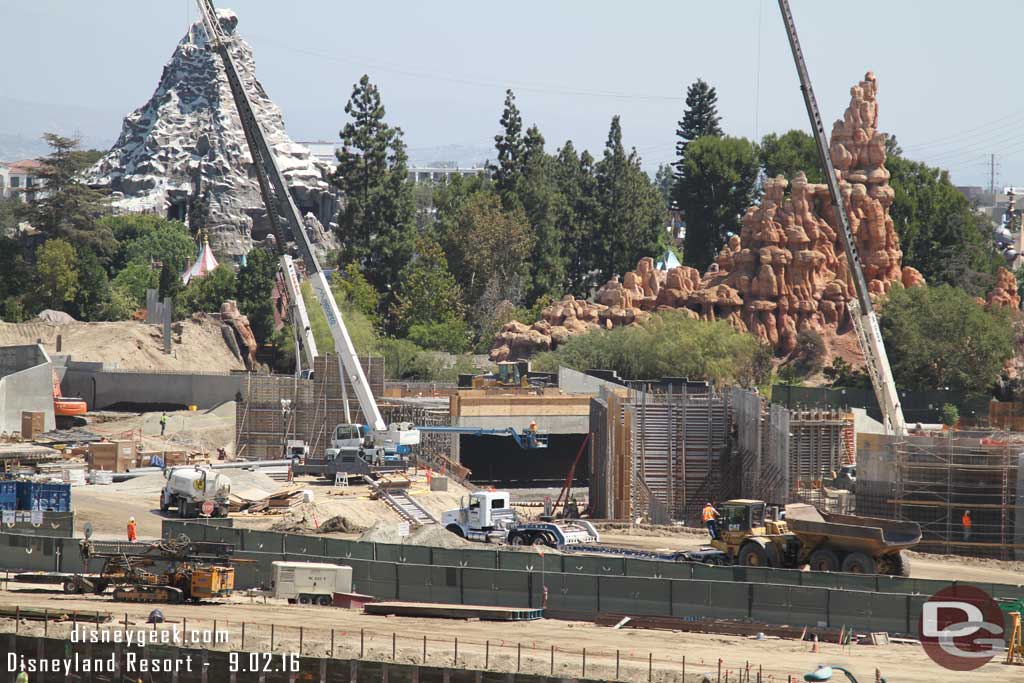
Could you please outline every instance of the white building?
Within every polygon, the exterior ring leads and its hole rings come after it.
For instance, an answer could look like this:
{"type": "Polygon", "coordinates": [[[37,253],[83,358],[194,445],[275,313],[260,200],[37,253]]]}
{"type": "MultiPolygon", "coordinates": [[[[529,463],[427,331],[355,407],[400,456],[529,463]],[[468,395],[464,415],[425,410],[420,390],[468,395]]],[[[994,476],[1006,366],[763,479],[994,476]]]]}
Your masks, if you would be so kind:
{"type": "Polygon", "coordinates": [[[37,176],[42,163],[35,160],[29,159],[12,162],[0,162],[0,196],[6,198],[17,195],[22,201],[34,201],[41,185],[41,179],[37,176]]]}

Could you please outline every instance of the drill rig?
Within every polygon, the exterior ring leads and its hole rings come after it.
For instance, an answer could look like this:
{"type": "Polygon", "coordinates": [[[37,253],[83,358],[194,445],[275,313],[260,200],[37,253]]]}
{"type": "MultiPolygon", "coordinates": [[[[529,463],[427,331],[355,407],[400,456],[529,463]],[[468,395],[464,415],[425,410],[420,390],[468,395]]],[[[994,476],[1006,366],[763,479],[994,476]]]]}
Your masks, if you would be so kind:
{"type": "Polygon", "coordinates": [[[77,574],[64,580],[65,593],[82,593],[90,591],[100,595],[113,585],[113,599],[117,601],[140,603],[177,603],[229,596],[234,588],[234,569],[229,562],[234,550],[233,545],[207,542],[193,542],[184,535],[171,539],[163,539],[151,544],[130,544],[114,542],[97,542],[87,538],[79,542],[82,561],[87,567],[90,560],[103,560],[103,566],[98,574],[77,574]],[[159,569],[158,564],[167,566],[159,569]]]}

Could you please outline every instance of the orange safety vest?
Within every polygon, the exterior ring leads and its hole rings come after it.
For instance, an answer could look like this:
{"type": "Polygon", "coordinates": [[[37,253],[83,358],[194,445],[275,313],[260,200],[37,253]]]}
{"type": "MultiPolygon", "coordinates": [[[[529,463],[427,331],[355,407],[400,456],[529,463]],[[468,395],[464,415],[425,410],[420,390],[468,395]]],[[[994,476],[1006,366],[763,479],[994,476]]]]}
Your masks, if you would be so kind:
{"type": "Polygon", "coordinates": [[[962,523],[964,527],[969,528],[972,526],[972,521],[970,515],[964,514],[962,518],[962,523]]]}
{"type": "Polygon", "coordinates": [[[702,521],[706,523],[713,520],[715,516],[715,509],[711,506],[706,506],[703,510],[702,521]]]}

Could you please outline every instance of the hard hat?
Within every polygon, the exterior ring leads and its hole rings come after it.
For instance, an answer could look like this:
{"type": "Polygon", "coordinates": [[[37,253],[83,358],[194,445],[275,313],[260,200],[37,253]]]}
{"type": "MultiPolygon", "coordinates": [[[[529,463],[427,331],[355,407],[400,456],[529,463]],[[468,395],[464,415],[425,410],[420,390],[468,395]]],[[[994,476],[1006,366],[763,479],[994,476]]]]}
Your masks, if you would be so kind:
{"type": "Polygon", "coordinates": [[[129,517],[129,522],[135,522],[135,518],[132,516],[129,517]]]}
{"type": "Polygon", "coordinates": [[[707,506],[711,506],[711,503],[710,502],[706,502],[705,505],[707,506]]]}

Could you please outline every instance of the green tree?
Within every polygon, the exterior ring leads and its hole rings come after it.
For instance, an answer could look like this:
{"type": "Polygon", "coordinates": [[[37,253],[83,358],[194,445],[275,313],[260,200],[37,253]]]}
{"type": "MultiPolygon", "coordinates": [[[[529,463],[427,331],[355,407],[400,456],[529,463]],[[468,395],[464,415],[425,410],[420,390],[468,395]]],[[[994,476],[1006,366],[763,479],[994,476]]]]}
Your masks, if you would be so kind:
{"type": "Polygon", "coordinates": [[[678,122],[676,150],[678,160],[675,164],[677,168],[677,178],[685,177],[685,169],[681,166],[686,156],[686,149],[690,142],[698,138],[708,136],[719,137],[723,135],[717,108],[717,92],[713,86],[699,78],[687,88],[686,107],[682,119],[678,122]]]}
{"type": "Polygon", "coordinates": [[[32,270],[26,262],[22,245],[17,240],[0,235],[0,300],[6,300],[10,298],[20,299],[26,292],[25,283],[31,281],[32,270]]]}
{"type": "Polygon", "coordinates": [[[476,304],[490,285],[497,300],[508,299],[517,303],[528,288],[529,274],[528,258],[533,246],[533,238],[525,212],[520,208],[510,211],[503,210],[500,200],[492,191],[479,191],[467,198],[459,208],[456,222],[449,237],[449,268],[456,277],[469,303],[476,304]]]}
{"type": "Polygon", "coordinates": [[[599,210],[597,198],[597,182],[594,172],[594,160],[588,151],[577,154],[572,142],[568,140],[559,151],[554,161],[552,173],[554,182],[562,199],[558,206],[556,222],[561,233],[562,251],[566,258],[566,276],[568,291],[579,297],[587,297],[594,285],[593,274],[599,260],[597,235],[599,210]]]}
{"type": "Polygon", "coordinates": [[[341,245],[338,264],[357,263],[371,284],[382,294],[381,309],[386,313],[392,301],[390,289],[412,253],[416,222],[412,184],[408,177],[406,149],[401,129],[387,124],[384,120],[385,112],[377,87],[364,75],[355,86],[344,111],[353,119],[346,122],[341,132],[342,147],[337,151],[338,165],[332,180],[343,196],[342,206],[338,219],[338,235],[341,245]]]}
{"type": "Polygon", "coordinates": [[[945,283],[962,288],[976,296],[984,296],[994,281],[995,269],[1004,262],[990,247],[991,221],[975,212],[966,198],[951,182],[947,171],[903,158],[891,149],[885,165],[891,174],[890,184],[894,191],[894,199],[890,212],[903,252],[903,264],[917,268],[931,284],[945,283]]]}
{"type": "Polygon", "coordinates": [[[663,163],[659,165],[655,175],[654,182],[666,206],[671,208],[673,200],[673,193],[676,181],[675,176],[675,172],[672,165],[667,163],[663,163]]]}
{"type": "Polygon", "coordinates": [[[531,227],[533,247],[529,256],[530,272],[530,288],[527,292],[527,300],[532,302],[544,295],[559,295],[565,290],[566,270],[566,258],[563,254],[560,232],[556,222],[563,201],[551,176],[552,159],[544,151],[544,139],[536,126],[531,126],[527,131],[524,144],[523,171],[517,194],[531,227]]]}
{"type": "Polygon", "coordinates": [[[36,293],[42,306],[57,310],[63,310],[65,306],[74,300],[78,292],[79,278],[77,253],[69,241],[59,238],[48,239],[36,252],[36,274],[38,282],[36,293]]]}
{"type": "Polygon", "coordinates": [[[117,244],[110,232],[96,222],[106,209],[106,198],[102,192],[91,189],[81,181],[80,174],[88,165],[88,157],[78,150],[79,140],[47,132],[43,137],[51,149],[50,154],[38,160],[43,164],[36,172],[41,184],[47,188],[33,200],[23,205],[20,215],[49,238],[61,238],[80,247],[87,246],[103,258],[109,256],[117,244]]]}
{"type": "Polygon", "coordinates": [[[79,287],[75,299],[76,317],[81,320],[91,321],[104,319],[110,298],[110,285],[107,273],[99,259],[89,248],[80,250],[78,257],[79,287]]]}
{"type": "MultiPolygon", "coordinates": [[[[423,338],[433,335],[436,341],[447,344],[443,350],[458,352],[468,349],[468,333],[463,318],[463,306],[460,287],[448,269],[447,259],[438,243],[422,237],[417,244],[415,257],[402,271],[393,314],[399,331],[408,334],[415,327],[420,327],[419,335],[423,338]],[[452,331],[462,332],[462,340],[452,346],[452,331]],[[440,325],[448,328],[443,331],[429,328],[440,325]]],[[[431,344],[418,343],[429,348],[439,348],[431,344]]]]}
{"type": "Polygon", "coordinates": [[[763,137],[759,148],[760,162],[767,177],[771,179],[781,174],[791,181],[799,171],[804,171],[810,183],[825,183],[825,177],[820,165],[816,144],[812,136],[800,130],[791,130],[781,135],[772,132],[763,137]]]}
{"type": "Polygon", "coordinates": [[[236,276],[233,270],[227,266],[222,264],[203,277],[192,279],[179,297],[175,303],[176,317],[181,318],[196,312],[218,313],[223,302],[234,299],[237,288],[236,283],[236,276]]]}
{"type": "Polygon", "coordinates": [[[602,160],[595,167],[597,199],[600,206],[597,235],[599,253],[596,265],[604,280],[634,268],[639,258],[646,256],[658,256],[666,243],[667,211],[658,191],[641,167],[641,160],[634,150],[627,154],[622,143],[622,134],[619,117],[613,116],[602,160]]]}
{"type": "Polygon", "coordinates": [[[751,387],[765,381],[771,363],[764,363],[764,353],[755,337],[738,332],[725,321],[711,323],[695,320],[679,312],[672,311],[655,315],[644,325],[615,328],[609,331],[599,330],[572,337],[555,352],[537,355],[533,364],[538,370],[555,371],[560,364],[579,370],[595,368],[615,370],[622,377],[633,379],[659,379],[663,377],[681,377],[708,379],[721,386],[736,384],[751,387]]]}
{"type": "Polygon", "coordinates": [[[375,321],[378,319],[379,295],[360,270],[358,264],[351,263],[332,277],[331,284],[332,290],[336,296],[348,301],[358,310],[370,319],[375,321]]]}
{"type": "Polygon", "coordinates": [[[158,285],[159,290],[158,294],[161,300],[167,297],[176,298],[180,294],[183,285],[181,277],[177,270],[171,267],[167,262],[163,262],[160,271],[158,285]]]}
{"type": "Polygon", "coordinates": [[[110,271],[114,274],[132,261],[148,264],[155,262],[167,265],[179,275],[184,272],[189,261],[195,258],[197,250],[196,244],[187,227],[181,222],[168,220],[162,217],[149,214],[122,214],[99,219],[98,224],[112,233],[117,242],[118,246],[110,261],[110,271]]]}
{"type": "Polygon", "coordinates": [[[684,176],[677,188],[676,200],[685,218],[684,258],[686,263],[704,272],[726,241],[728,232],[738,233],[740,229],[740,218],[757,197],[756,185],[759,169],[756,146],[744,138],[706,136],[693,141],[686,147],[686,155],[681,166],[684,176]]]}
{"type": "Polygon", "coordinates": [[[1015,348],[1012,325],[1006,313],[998,309],[987,311],[965,292],[947,285],[908,288],[897,288],[890,292],[882,307],[880,325],[897,385],[909,390],[926,390],[947,387],[957,395],[974,395],[986,392],[999,377],[1004,362],[1014,354],[1015,348]]]}
{"type": "Polygon", "coordinates": [[[146,290],[152,288],[158,288],[159,282],[159,272],[147,264],[137,261],[133,261],[120,271],[116,275],[111,282],[112,286],[130,294],[136,308],[145,306],[146,290]]]}
{"type": "Polygon", "coordinates": [[[270,339],[274,331],[274,313],[272,295],[276,282],[277,260],[262,248],[253,248],[247,256],[246,261],[237,274],[235,296],[240,312],[248,317],[254,335],[258,343],[262,344],[270,339]]]}
{"type": "Polygon", "coordinates": [[[523,160],[525,153],[526,144],[522,136],[522,117],[516,104],[514,92],[510,88],[506,93],[504,108],[500,122],[502,133],[494,137],[498,156],[498,163],[491,168],[496,188],[504,201],[516,192],[523,173],[523,160]]]}

